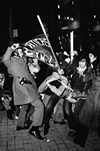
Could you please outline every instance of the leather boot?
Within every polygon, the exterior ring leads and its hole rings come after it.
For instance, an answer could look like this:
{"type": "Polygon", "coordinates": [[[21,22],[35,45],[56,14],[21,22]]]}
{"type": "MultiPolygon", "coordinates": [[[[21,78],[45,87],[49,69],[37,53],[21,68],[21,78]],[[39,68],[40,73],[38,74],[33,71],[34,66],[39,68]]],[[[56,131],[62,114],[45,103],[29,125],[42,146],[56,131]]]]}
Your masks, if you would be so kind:
{"type": "Polygon", "coordinates": [[[16,129],[17,131],[26,130],[29,128],[27,127],[23,127],[17,126],[16,129]]]}
{"type": "Polygon", "coordinates": [[[44,127],[44,135],[47,135],[49,131],[50,125],[49,124],[45,124],[44,127]]]}
{"type": "Polygon", "coordinates": [[[37,139],[44,140],[44,139],[40,134],[39,127],[32,126],[32,127],[29,131],[29,133],[37,138],[37,139]]]}
{"type": "Polygon", "coordinates": [[[32,123],[32,122],[28,117],[28,120],[26,122],[24,127],[28,129],[31,125],[32,123]]]}
{"type": "Polygon", "coordinates": [[[11,110],[7,110],[7,116],[10,120],[14,120],[13,115],[13,111],[11,110]]]}
{"type": "Polygon", "coordinates": [[[75,138],[75,131],[73,130],[71,130],[68,132],[67,139],[72,140],[75,138]]]}

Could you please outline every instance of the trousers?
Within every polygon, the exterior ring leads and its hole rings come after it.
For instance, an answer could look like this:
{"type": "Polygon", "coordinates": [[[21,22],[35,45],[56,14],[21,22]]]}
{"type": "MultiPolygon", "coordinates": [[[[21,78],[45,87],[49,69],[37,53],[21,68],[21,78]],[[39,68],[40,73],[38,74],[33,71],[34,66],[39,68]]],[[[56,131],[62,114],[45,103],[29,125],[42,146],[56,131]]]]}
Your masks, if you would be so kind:
{"type": "MultiPolygon", "coordinates": [[[[34,108],[34,110],[30,115],[30,119],[32,122],[32,126],[41,126],[43,121],[44,111],[44,106],[41,100],[39,99],[37,100],[36,101],[31,103],[31,104],[34,108]]],[[[28,113],[26,112],[31,112],[27,109],[29,109],[30,104],[24,104],[26,105],[22,105],[22,107],[21,107],[18,119],[18,124],[17,125],[21,127],[24,127],[26,119],[26,117],[28,113]]]]}
{"type": "Polygon", "coordinates": [[[18,124],[18,126],[23,128],[25,124],[26,117],[29,106],[29,104],[24,104],[26,105],[22,105],[19,112],[17,126],[18,124]]]}
{"type": "Polygon", "coordinates": [[[76,125],[75,121],[74,120],[74,116],[72,110],[72,103],[70,102],[66,99],[64,99],[63,109],[64,113],[64,118],[67,119],[69,127],[69,128],[74,130],[76,125]]]}
{"type": "Polygon", "coordinates": [[[30,126],[41,126],[43,122],[44,112],[44,105],[41,99],[40,99],[36,100],[36,101],[32,103],[31,103],[33,107],[34,105],[34,111],[32,115],[30,117],[31,122],[32,120],[32,125],[30,126]]]}
{"type": "Polygon", "coordinates": [[[45,108],[44,117],[44,124],[48,125],[49,123],[49,121],[53,112],[55,106],[59,100],[60,99],[59,96],[55,95],[57,94],[52,94],[52,95],[49,100],[45,108]]]}

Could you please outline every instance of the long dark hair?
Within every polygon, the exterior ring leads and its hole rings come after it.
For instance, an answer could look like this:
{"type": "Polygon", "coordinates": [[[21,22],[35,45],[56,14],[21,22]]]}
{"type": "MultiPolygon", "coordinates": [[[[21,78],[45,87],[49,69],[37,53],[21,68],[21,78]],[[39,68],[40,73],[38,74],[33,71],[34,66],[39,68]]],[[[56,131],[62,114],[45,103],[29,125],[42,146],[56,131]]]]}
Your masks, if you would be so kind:
{"type": "Polygon", "coordinates": [[[97,70],[95,69],[100,68],[100,59],[96,59],[93,63],[93,70],[97,70]]]}

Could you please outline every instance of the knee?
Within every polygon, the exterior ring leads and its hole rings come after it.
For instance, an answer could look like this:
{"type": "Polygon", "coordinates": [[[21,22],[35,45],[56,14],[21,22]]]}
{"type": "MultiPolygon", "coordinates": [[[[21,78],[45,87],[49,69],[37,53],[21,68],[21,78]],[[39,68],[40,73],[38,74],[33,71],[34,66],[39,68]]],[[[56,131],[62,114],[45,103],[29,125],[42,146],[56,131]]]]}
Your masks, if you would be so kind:
{"type": "Polygon", "coordinates": [[[21,111],[25,112],[27,110],[26,105],[22,105],[19,107],[20,113],[21,111]]]}
{"type": "Polygon", "coordinates": [[[67,116],[71,116],[72,114],[72,109],[67,107],[67,108],[64,109],[64,114],[67,116]]]}
{"type": "Polygon", "coordinates": [[[32,106],[36,107],[34,108],[39,108],[39,110],[44,110],[44,105],[42,101],[40,100],[42,99],[38,99],[38,100],[32,103],[32,106]]]}
{"type": "Polygon", "coordinates": [[[44,110],[44,105],[41,101],[39,107],[43,112],[44,110]]]}
{"type": "Polygon", "coordinates": [[[51,103],[50,104],[49,102],[45,108],[46,113],[48,111],[54,110],[53,109],[53,107],[51,103]]]}

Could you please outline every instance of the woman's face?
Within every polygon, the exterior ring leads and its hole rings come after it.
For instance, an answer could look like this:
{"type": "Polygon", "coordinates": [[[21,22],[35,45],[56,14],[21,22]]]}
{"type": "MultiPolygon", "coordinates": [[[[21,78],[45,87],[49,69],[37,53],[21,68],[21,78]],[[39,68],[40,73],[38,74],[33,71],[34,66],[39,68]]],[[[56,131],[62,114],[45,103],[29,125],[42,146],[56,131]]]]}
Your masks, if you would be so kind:
{"type": "Polygon", "coordinates": [[[91,63],[92,62],[97,58],[91,53],[89,53],[89,57],[91,63]]]}
{"type": "Polygon", "coordinates": [[[86,59],[83,59],[79,61],[79,66],[80,68],[84,68],[86,65],[86,59]]]}

